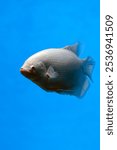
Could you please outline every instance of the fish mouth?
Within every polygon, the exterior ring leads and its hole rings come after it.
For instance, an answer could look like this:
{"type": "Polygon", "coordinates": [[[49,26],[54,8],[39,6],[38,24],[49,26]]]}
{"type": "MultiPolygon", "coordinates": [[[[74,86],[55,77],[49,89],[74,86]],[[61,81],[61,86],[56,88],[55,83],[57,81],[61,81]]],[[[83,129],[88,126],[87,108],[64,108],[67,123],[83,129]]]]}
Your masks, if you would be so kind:
{"type": "Polygon", "coordinates": [[[26,68],[22,68],[20,69],[21,75],[22,73],[25,77],[30,78],[32,76],[32,72],[29,70],[24,69],[26,68]]]}

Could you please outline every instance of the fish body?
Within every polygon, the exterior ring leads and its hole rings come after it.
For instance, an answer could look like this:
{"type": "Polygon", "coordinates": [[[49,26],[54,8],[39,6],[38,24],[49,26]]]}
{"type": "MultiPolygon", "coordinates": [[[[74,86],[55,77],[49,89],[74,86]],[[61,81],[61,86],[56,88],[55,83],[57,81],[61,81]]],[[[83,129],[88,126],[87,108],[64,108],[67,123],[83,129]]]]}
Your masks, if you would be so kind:
{"type": "Polygon", "coordinates": [[[27,59],[23,65],[20,70],[23,75],[31,80],[42,88],[47,91],[51,91],[56,92],[61,94],[65,94],[74,95],[78,97],[82,97],[86,92],[90,84],[91,75],[94,67],[94,62],[92,58],[90,57],[85,58],[87,59],[80,59],[79,57],[79,53],[77,50],[78,45],[74,43],[74,45],[63,47],[65,48],[52,48],[43,50],[33,55],[27,59]]]}

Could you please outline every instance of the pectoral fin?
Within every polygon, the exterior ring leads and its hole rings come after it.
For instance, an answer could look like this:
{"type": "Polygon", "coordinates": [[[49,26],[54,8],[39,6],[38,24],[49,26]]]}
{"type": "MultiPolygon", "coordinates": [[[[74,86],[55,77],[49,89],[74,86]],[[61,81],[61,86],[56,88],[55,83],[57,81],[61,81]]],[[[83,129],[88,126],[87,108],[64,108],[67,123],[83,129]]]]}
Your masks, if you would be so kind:
{"type": "Polygon", "coordinates": [[[58,73],[56,72],[55,71],[53,67],[51,66],[50,65],[46,73],[46,77],[49,79],[54,79],[58,77],[58,73]]]}

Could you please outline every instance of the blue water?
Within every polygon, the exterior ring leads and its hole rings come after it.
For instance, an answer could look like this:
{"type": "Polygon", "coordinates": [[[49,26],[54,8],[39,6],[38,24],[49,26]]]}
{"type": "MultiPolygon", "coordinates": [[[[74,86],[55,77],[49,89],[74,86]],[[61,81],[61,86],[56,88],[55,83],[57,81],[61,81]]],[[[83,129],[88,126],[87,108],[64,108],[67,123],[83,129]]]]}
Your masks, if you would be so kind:
{"type": "Polygon", "coordinates": [[[99,89],[99,0],[55,0],[1,0],[0,3],[0,81],[1,79],[0,86],[0,150],[99,150],[99,94],[100,96],[99,89]],[[48,93],[43,90],[20,74],[19,70],[24,61],[31,55],[39,50],[52,47],[63,47],[63,46],[75,43],[76,42],[80,42],[81,56],[83,58],[88,56],[92,56],[96,63],[92,78],[93,78],[93,82],[85,97],[79,100],[75,97],[71,96],[60,95],[55,93],[48,93]]]}

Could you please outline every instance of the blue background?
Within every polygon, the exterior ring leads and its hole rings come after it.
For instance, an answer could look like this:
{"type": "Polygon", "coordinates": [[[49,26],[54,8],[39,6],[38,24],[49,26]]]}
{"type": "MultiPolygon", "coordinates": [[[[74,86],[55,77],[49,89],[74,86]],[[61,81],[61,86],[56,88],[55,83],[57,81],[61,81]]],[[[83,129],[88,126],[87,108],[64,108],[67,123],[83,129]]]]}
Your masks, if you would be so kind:
{"type": "Polygon", "coordinates": [[[99,72],[99,0],[70,0],[72,1],[64,0],[15,0],[1,0],[0,3],[0,81],[1,79],[0,86],[0,150],[99,150],[99,72]],[[92,56],[96,63],[93,75],[93,83],[85,96],[80,100],[72,96],[61,95],[54,93],[47,93],[29,80],[28,80],[20,74],[19,70],[23,63],[29,56],[38,51],[46,48],[55,47],[63,47],[63,46],[75,43],[76,42],[80,42],[81,58],[92,56]]]}

